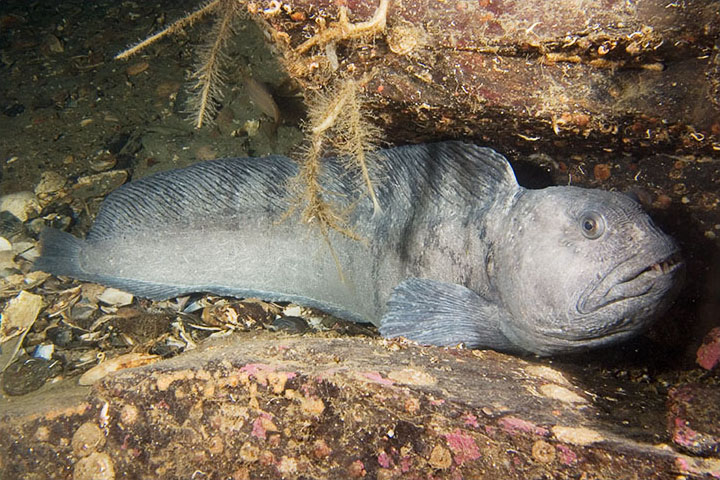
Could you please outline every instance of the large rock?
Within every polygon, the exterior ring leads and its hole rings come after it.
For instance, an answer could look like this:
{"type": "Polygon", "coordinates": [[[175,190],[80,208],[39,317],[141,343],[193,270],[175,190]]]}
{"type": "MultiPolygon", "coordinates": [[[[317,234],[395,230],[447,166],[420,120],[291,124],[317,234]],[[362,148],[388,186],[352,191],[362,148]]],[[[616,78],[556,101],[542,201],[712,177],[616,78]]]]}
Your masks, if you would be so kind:
{"type": "Polygon", "coordinates": [[[372,36],[346,26],[370,21],[381,0],[341,2],[348,7],[348,21],[343,24],[346,34],[328,35],[342,21],[338,2],[306,0],[275,1],[252,2],[252,12],[260,19],[285,55],[289,73],[312,91],[326,84],[329,71],[357,76],[373,72],[367,88],[374,108],[388,130],[403,131],[400,138],[477,137],[494,144],[528,150],[569,145],[565,141],[571,137],[574,148],[638,150],[648,154],[658,147],[710,152],[720,145],[720,54],[717,41],[720,30],[720,2],[715,1],[613,0],[598,2],[573,2],[565,0],[527,0],[439,2],[435,0],[390,1],[384,30],[372,36]],[[312,44],[304,43],[313,35],[318,39],[312,44]]]}
{"type": "MultiPolygon", "coordinates": [[[[34,395],[0,402],[0,467],[7,478],[199,478],[410,478],[621,478],[672,479],[680,473],[720,476],[720,461],[687,457],[664,445],[655,445],[599,408],[594,393],[578,386],[573,378],[552,367],[488,351],[447,350],[413,346],[392,341],[356,338],[279,337],[268,333],[247,332],[163,362],[116,374],[87,389],[68,384],[41,390],[34,395]]],[[[664,432],[664,419],[651,428],[664,432]]]]}

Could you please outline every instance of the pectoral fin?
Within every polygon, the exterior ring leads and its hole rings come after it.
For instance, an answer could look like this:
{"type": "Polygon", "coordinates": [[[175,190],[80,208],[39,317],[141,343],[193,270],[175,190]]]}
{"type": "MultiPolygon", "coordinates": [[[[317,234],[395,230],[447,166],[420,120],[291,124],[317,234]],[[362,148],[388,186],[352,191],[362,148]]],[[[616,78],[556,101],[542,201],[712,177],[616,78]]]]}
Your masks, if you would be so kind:
{"type": "Polygon", "coordinates": [[[394,290],[388,302],[386,312],[381,321],[380,331],[383,336],[388,338],[401,336],[422,344],[442,346],[451,346],[462,343],[471,348],[487,348],[516,353],[523,351],[510,342],[501,332],[499,326],[507,314],[500,308],[464,286],[424,279],[411,278],[399,284],[394,290]]]}

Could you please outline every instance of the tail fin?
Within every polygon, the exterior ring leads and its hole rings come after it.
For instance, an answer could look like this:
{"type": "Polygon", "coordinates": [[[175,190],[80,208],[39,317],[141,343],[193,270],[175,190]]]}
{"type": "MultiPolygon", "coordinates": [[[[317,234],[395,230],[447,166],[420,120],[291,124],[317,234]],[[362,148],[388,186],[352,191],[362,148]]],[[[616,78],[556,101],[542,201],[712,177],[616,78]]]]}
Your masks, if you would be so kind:
{"type": "Polygon", "coordinates": [[[47,228],[40,234],[41,256],[34,261],[33,269],[56,275],[60,275],[69,276],[75,278],[82,278],[87,276],[80,266],[79,257],[84,241],[75,237],[68,233],[52,228],[47,228]]]}

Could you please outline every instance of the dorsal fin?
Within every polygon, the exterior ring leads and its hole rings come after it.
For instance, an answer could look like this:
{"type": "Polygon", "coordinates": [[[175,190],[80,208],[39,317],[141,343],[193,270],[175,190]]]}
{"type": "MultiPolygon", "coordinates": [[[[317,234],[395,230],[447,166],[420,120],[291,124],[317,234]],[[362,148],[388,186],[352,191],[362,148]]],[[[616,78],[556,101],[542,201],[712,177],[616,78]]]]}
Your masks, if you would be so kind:
{"type": "Polygon", "coordinates": [[[480,201],[484,203],[488,196],[495,197],[507,191],[514,191],[519,188],[511,166],[505,157],[491,149],[457,141],[446,141],[437,143],[413,145],[391,149],[382,152],[389,170],[386,175],[390,178],[419,177],[403,183],[393,182],[386,182],[382,187],[395,189],[413,201],[417,201],[422,194],[436,198],[441,197],[446,200],[461,202],[467,205],[480,201]],[[417,191],[418,188],[427,188],[424,192],[417,191]]]}

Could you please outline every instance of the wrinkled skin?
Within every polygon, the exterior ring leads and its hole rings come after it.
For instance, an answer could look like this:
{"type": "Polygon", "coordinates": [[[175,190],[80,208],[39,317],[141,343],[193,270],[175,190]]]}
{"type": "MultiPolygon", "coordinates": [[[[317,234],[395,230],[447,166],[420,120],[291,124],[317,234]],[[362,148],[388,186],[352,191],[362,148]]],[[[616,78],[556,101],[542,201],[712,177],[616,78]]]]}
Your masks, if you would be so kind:
{"type": "Polygon", "coordinates": [[[356,175],[337,159],[326,159],[322,181],[348,214],[348,224],[363,240],[355,241],[331,231],[329,239],[336,257],[330,254],[326,237],[288,213],[295,199],[285,186],[297,173],[297,166],[285,157],[222,159],[162,173],[123,186],[107,197],[85,241],[51,228],[42,234],[42,255],[35,264],[36,269],[113,286],[146,298],[163,299],[195,292],[293,302],[318,308],[345,319],[376,323],[385,337],[402,336],[427,344],[468,346],[547,355],[611,344],[642,331],[668,307],[683,270],[675,243],[656,228],[636,203],[623,194],[568,187],[528,190],[519,186],[506,159],[492,150],[456,141],[388,149],[377,153],[378,168],[372,172],[382,213],[375,212],[356,175]]]}
{"type": "Polygon", "coordinates": [[[645,212],[629,197],[617,193],[568,187],[554,187],[536,191],[523,191],[511,209],[508,221],[498,227],[497,238],[492,255],[491,277],[511,320],[501,328],[504,334],[519,346],[537,353],[553,353],[610,344],[642,331],[668,306],[683,269],[675,243],[655,226],[645,212]]]}

